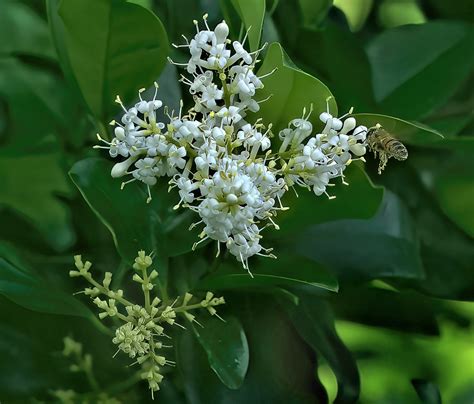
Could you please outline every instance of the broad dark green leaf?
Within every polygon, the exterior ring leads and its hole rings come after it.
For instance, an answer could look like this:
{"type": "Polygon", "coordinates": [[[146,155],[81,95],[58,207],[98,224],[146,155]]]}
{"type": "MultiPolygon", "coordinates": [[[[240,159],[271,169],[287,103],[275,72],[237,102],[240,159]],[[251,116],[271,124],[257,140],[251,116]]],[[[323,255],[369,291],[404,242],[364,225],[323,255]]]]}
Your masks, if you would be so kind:
{"type": "MultiPolygon", "coordinates": [[[[432,296],[455,299],[470,300],[474,299],[474,273],[473,269],[474,255],[474,241],[443,214],[433,192],[422,179],[428,179],[428,185],[437,174],[426,168],[421,167],[421,162],[413,160],[420,167],[414,168],[410,162],[396,166],[390,170],[386,170],[380,178],[388,188],[397,193],[407,207],[418,238],[421,256],[425,275],[424,279],[401,283],[404,285],[414,288],[432,296]],[[404,178],[403,182],[398,179],[404,178]]],[[[444,150],[438,160],[431,160],[437,166],[445,156],[444,150]]]]}
{"type": "Polygon", "coordinates": [[[339,280],[375,279],[380,277],[418,279],[425,277],[414,226],[406,206],[393,193],[386,191],[383,202],[378,212],[373,218],[366,220],[341,220],[325,223],[311,227],[306,231],[287,240],[293,251],[324,265],[335,272],[339,280]]]}
{"type": "Polygon", "coordinates": [[[39,313],[19,306],[0,296],[0,355],[2,359],[0,363],[0,396],[4,402],[20,404],[30,402],[33,397],[39,398],[44,397],[46,402],[50,402],[49,390],[66,387],[79,391],[84,391],[87,382],[78,374],[71,375],[68,371],[69,362],[62,357],[63,338],[68,335],[83,343],[84,350],[93,355],[93,363],[94,369],[101,383],[110,386],[116,379],[125,380],[131,372],[127,375],[125,368],[116,360],[110,360],[115,352],[110,340],[110,335],[105,335],[90,325],[88,321],[80,317],[39,313]],[[114,362],[114,369],[109,367],[114,362]]]}
{"type": "Polygon", "coordinates": [[[297,189],[298,196],[293,192],[287,192],[282,202],[291,209],[280,214],[277,220],[281,230],[272,232],[271,237],[278,238],[297,232],[312,225],[340,219],[368,219],[376,213],[382,200],[384,190],[380,187],[375,187],[360,166],[352,163],[345,172],[347,185],[338,182],[335,187],[329,188],[328,192],[337,198],[329,200],[325,195],[317,196],[311,191],[304,189],[297,189]]]}
{"type": "Polygon", "coordinates": [[[302,12],[304,27],[312,29],[319,28],[319,27],[326,17],[332,5],[333,0],[299,0],[299,4],[302,12]]]}
{"type": "Polygon", "coordinates": [[[0,42],[0,54],[27,54],[50,58],[54,58],[54,53],[48,31],[47,24],[27,5],[15,0],[2,0],[0,16],[0,38],[3,38],[0,42]]]}
{"type": "Polygon", "coordinates": [[[438,301],[413,292],[398,292],[372,287],[366,287],[360,284],[349,286],[344,286],[338,294],[331,297],[331,304],[338,319],[343,319],[353,322],[391,329],[406,333],[418,333],[426,335],[439,335],[439,329],[436,315],[443,311],[438,301]]]}
{"type": "MultiPolygon", "coordinates": [[[[24,63],[13,57],[5,57],[0,59],[0,99],[4,99],[8,106],[10,123],[5,146],[15,150],[15,155],[36,152],[40,149],[47,151],[52,147],[40,147],[46,137],[58,132],[58,126],[63,130],[70,124],[71,120],[75,118],[72,112],[76,106],[76,102],[70,99],[70,95],[63,81],[45,69],[35,68],[24,63]],[[30,130],[34,121],[35,131],[30,130]]],[[[6,150],[0,153],[5,154],[6,150]]]]}
{"type": "MultiPolygon", "coordinates": [[[[229,403],[236,404],[261,403],[284,404],[318,404],[327,403],[327,397],[324,389],[314,375],[315,361],[309,348],[301,339],[281,312],[274,301],[268,298],[260,299],[253,298],[249,295],[227,299],[227,306],[232,307],[233,313],[242,321],[249,344],[250,355],[249,368],[243,384],[238,390],[230,390],[224,386],[209,368],[206,356],[190,333],[182,332],[177,347],[177,363],[184,381],[183,386],[187,400],[190,404],[229,403]]],[[[221,313],[225,319],[227,314],[221,313]]]]}
{"type": "Polygon", "coordinates": [[[71,295],[44,281],[29,268],[24,266],[24,262],[18,259],[14,251],[3,244],[0,249],[0,294],[17,304],[31,310],[43,313],[57,314],[84,317],[91,320],[95,319],[94,314],[83,304],[71,295]]]}
{"type": "Polygon", "coordinates": [[[265,13],[265,0],[231,0],[234,7],[240,16],[244,25],[246,30],[250,30],[248,34],[248,39],[251,51],[255,51],[259,48],[262,29],[265,13]]]}
{"type": "Polygon", "coordinates": [[[343,12],[346,17],[348,24],[352,32],[359,31],[363,27],[372,9],[373,4],[373,0],[334,0],[334,6],[338,8],[343,12]]]}
{"type": "Polygon", "coordinates": [[[297,294],[299,298],[299,302],[298,306],[283,304],[288,314],[290,319],[301,336],[318,354],[324,357],[336,376],[338,383],[338,389],[337,396],[334,403],[355,403],[358,398],[360,390],[360,379],[356,363],[350,352],[338,335],[335,329],[333,315],[329,304],[320,298],[303,294],[297,294]]]}
{"type": "Polygon", "coordinates": [[[151,203],[147,205],[146,200],[145,188],[137,183],[131,183],[121,190],[120,181],[110,176],[112,164],[106,160],[91,158],[76,163],[70,171],[70,175],[73,181],[90,207],[112,234],[118,251],[127,262],[131,263],[139,250],[143,249],[148,252],[154,251],[158,257],[162,257],[178,255],[191,250],[193,242],[196,238],[196,234],[187,230],[194,218],[189,212],[176,212],[171,208],[177,201],[173,202],[164,187],[155,193],[151,203]]]}
{"type": "Polygon", "coordinates": [[[131,100],[138,89],[149,86],[158,76],[165,63],[168,52],[168,39],[161,21],[151,12],[143,7],[120,0],[63,0],[60,5],[59,13],[64,24],[67,49],[71,66],[84,97],[93,114],[105,122],[115,113],[112,104],[117,94],[126,100],[131,100]]]}
{"type": "Polygon", "coordinates": [[[289,50],[292,58],[302,69],[323,81],[331,90],[337,101],[340,113],[346,113],[352,106],[357,111],[374,111],[376,106],[372,91],[372,81],[369,61],[365,51],[357,37],[350,32],[334,22],[328,21],[324,29],[318,31],[306,29],[297,30],[297,38],[293,46],[289,50]],[[347,65],[343,63],[334,63],[343,53],[345,60],[350,60],[351,70],[351,76],[358,79],[348,79],[347,65]],[[308,51],[308,42],[311,42],[311,51],[308,51]]]}
{"type": "MultiPolygon", "coordinates": [[[[457,168],[453,167],[449,170],[444,171],[435,179],[435,192],[440,204],[441,208],[447,216],[469,235],[474,238],[474,181],[472,175],[474,169],[474,165],[472,164],[459,164],[457,168]]],[[[469,144],[471,151],[474,150],[474,139],[471,138],[469,144]]],[[[466,150],[466,143],[463,143],[464,150],[466,150]]]]}
{"type": "Polygon", "coordinates": [[[276,250],[278,257],[276,260],[268,258],[264,258],[250,261],[251,270],[253,278],[247,272],[239,263],[227,264],[221,267],[214,273],[209,275],[201,280],[196,286],[197,289],[206,290],[219,290],[253,288],[269,289],[278,286],[292,286],[294,287],[303,286],[334,291],[338,290],[337,280],[323,268],[310,260],[300,257],[294,256],[283,251],[279,254],[276,250]]]}
{"type": "Polygon", "coordinates": [[[62,0],[46,0],[48,23],[52,40],[63,72],[68,81],[80,92],[79,88],[72,69],[66,44],[64,23],[59,15],[59,6],[62,0]]]}
{"type": "Polygon", "coordinates": [[[260,76],[271,72],[275,69],[278,69],[269,76],[263,79],[264,89],[259,91],[259,99],[271,98],[260,104],[261,108],[259,114],[265,124],[272,123],[273,129],[276,133],[287,126],[291,120],[302,116],[304,107],[308,112],[312,105],[314,110],[311,120],[317,129],[323,125],[318,121],[319,113],[327,110],[326,100],[330,98],[328,102],[330,113],[337,116],[337,108],[336,103],[330,91],[321,81],[297,68],[290,60],[279,43],[274,43],[270,45],[258,74],[260,76]]]}
{"type": "Polygon", "coordinates": [[[443,135],[434,129],[417,122],[411,122],[401,119],[385,115],[365,113],[358,113],[353,115],[356,119],[358,123],[362,124],[370,128],[374,126],[378,123],[387,131],[393,135],[398,139],[410,145],[424,145],[439,144],[443,139],[443,135]]]}
{"type": "Polygon", "coordinates": [[[234,390],[239,388],[242,384],[246,375],[249,363],[249,349],[246,336],[241,324],[237,318],[226,316],[225,322],[215,318],[204,320],[200,318],[199,321],[204,327],[202,328],[193,324],[193,330],[199,342],[206,352],[208,359],[210,365],[221,381],[229,388],[234,390]]]}
{"type": "Polygon", "coordinates": [[[64,203],[58,199],[57,195],[66,195],[70,193],[70,188],[61,165],[61,156],[55,143],[50,144],[51,152],[15,156],[16,153],[9,153],[8,149],[0,150],[0,172],[2,172],[2,185],[0,189],[0,204],[21,213],[43,234],[51,246],[58,250],[63,250],[71,245],[75,238],[71,225],[70,213],[64,203]]]}
{"type": "Polygon", "coordinates": [[[371,42],[368,48],[368,53],[372,68],[374,94],[384,111],[408,119],[418,119],[443,104],[455,91],[466,78],[472,68],[474,61],[474,52],[467,52],[474,40],[474,30],[470,25],[457,22],[435,21],[424,24],[403,26],[382,33],[371,42]]]}
{"type": "Polygon", "coordinates": [[[422,402],[426,404],[442,404],[441,396],[440,392],[435,384],[426,380],[418,379],[413,379],[411,382],[419,397],[422,402]]]}

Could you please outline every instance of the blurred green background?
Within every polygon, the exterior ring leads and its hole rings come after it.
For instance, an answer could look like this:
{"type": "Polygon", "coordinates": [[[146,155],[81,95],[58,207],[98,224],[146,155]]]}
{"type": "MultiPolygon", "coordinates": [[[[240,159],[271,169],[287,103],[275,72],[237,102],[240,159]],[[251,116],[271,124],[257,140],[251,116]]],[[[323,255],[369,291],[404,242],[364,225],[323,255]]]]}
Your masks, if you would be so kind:
{"type": "MultiPolygon", "coordinates": [[[[114,350],[108,336],[95,326],[92,312],[71,293],[79,287],[66,276],[74,253],[83,253],[100,270],[113,270],[123,276],[130,252],[146,247],[146,231],[138,227],[153,208],[168,215],[174,200],[158,188],[153,206],[143,206],[144,190],[139,187],[120,193],[118,183],[109,178],[107,156],[92,149],[96,132],[106,133],[108,123],[119,111],[113,102],[117,92],[130,102],[138,88],[159,79],[161,99],[175,108],[181,98],[190,103],[177,81],[180,72],[166,62],[165,55],[181,61],[185,56],[167,45],[194,34],[193,20],[208,12],[211,25],[225,18],[236,38],[242,33],[241,16],[245,23],[263,14],[262,42],[279,42],[294,65],[322,81],[334,95],[341,115],[354,106],[361,123],[382,120],[393,135],[406,123],[372,114],[383,114],[413,123],[414,132],[406,139],[410,159],[403,163],[390,161],[384,174],[377,176],[377,163],[369,155],[365,169],[370,181],[358,170],[351,171],[351,187],[335,189],[336,201],[302,197],[289,203],[293,210],[281,218],[282,232],[267,235],[281,259],[280,264],[259,260],[253,264],[256,272],[280,274],[291,280],[286,284],[233,284],[224,274],[243,270],[225,259],[221,277],[206,277],[211,249],[192,254],[180,245],[196,237],[183,232],[165,235],[173,251],[166,264],[170,289],[180,294],[185,287],[224,290],[227,297],[227,314],[241,319],[250,345],[250,368],[241,390],[227,390],[212,372],[202,351],[189,333],[183,333],[175,352],[181,363],[168,377],[157,402],[226,403],[298,403],[315,402],[408,403],[474,404],[474,261],[474,4],[472,0],[266,0],[150,0],[132,1],[155,13],[159,19],[139,8],[129,14],[123,0],[0,0],[0,357],[0,399],[1,403],[52,402],[51,390],[63,387],[87,392],[82,377],[69,373],[61,353],[63,336],[74,335],[94,357],[100,381],[125,402],[148,402],[146,386],[127,386],[128,371],[125,360],[110,360],[114,350]],[[114,71],[108,61],[132,48],[137,50],[114,71]],[[98,166],[71,166],[87,157],[102,157],[98,166]],[[442,141],[425,137],[428,127],[445,135],[442,141]],[[107,24],[102,4],[119,17],[107,24]],[[97,71],[105,69],[102,91],[97,90],[97,71]],[[98,49],[104,38],[108,48],[98,49]],[[325,287],[312,287],[320,281],[325,287]]],[[[287,107],[300,111],[303,105],[289,103],[287,107]]]]}

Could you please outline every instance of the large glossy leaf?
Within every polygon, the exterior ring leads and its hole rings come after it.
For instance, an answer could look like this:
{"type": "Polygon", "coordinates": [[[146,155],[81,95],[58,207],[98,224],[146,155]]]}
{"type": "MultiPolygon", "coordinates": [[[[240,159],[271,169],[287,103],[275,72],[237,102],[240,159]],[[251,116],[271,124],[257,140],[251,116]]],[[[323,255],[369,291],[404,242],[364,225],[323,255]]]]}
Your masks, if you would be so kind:
{"type": "Polygon", "coordinates": [[[194,404],[222,403],[245,404],[256,402],[282,404],[318,404],[328,402],[324,389],[314,376],[315,362],[308,347],[301,339],[272,299],[259,299],[241,295],[234,299],[228,298],[228,304],[242,322],[248,339],[250,354],[249,370],[243,384],[238,390],[230,390],[224,386],[209,368],[206,356],[190,333],[183,332],[177,345],[178,354],[177,362],[184,381],[183,387],[188,402],[194,404]]]}
{"type": "Polygon", "coordinates": [[[338,279],[371,279],[383,277],[416,279],[423,278],[424,274],[414,227],[406,206],[392,193],[386,192],[383,202],[377,214],[370,220],[341,220],[325,223],[311,227],[305,232],[287,241],[296,252],[306,257],[311,258],[336,272],[338,279]]]}
{"type": "Polygon", "coordinates": [[[383,196],[383,188],[375,187],[365,173],[362,167],[356,164],[351,164],[345,172],[345,180],[349,185],[345,185],[339,182],[327,191],[337,198],[329,200],[325,195],[317,196],[311,191],[304,189],[297,189],[298,195],[291,191],[286,194],[283,201],[286,206],[290,207],[289,211],[284,212],[277,218],[280,230],[272,232],[271,237],[279,238],[291,233],[295,233],[309,226],[334,220],[351,218],[368,219],[376,213],[383,196]]]}
{"type": "Polygon", "coordinates": [[[65,30],[63,22],[59,14],[59,6],[62,0],[46,0],[48,23],[50,31],[50,35],[53,41],[57,56],[58,56],[60,66],[65,76],[71,85],[80,93],[71,65],[67,48],[65,34],[65,30]]]}
{"type": "Polygon", "coordinates": [[[358,123],[362,124],[370,128],[378,124],[395,137],[405,143],[413,145],[422,145],[440,144],[443,139],[443,135],[437,131],[422,124],[417,122],[411,122],[394,117],[378,114],[362,113],[358,113],[353,115],[356,119],[358,123]]]}
{"type": "Polygon", "coordinates": [[[323,268],[310,260],[304,258],[291,255],[282,251],[276,260],[266,258],[250,261],[252,277],[242,268],[240,264],[226,264],[221,267],[214,273],[209,275],[201,280],[196,286],[197,289],[207,290],[248,289],[268,289],[277,286],[282,286],[293,287],[304,286],[334,291],[338,290],[337,280],[323,268]]]}
{"type": "Polygon", "coordinates": [[[38,229],[42,232],[52,246],[58,250],[63,250],[71,245],[75,237],[71,227],[70,213],[66,206],[58,199],[56,195],[67,195],[70,190],[60,163],[61,157],[59,153],[53,149],[51,152],[26,155],[17,157],[4,155],[8,152],[5,148],[0,155],[0,172],[2,172],[2,185],[0,189],[0,204],[21,213],[38,229]]]}
{"type": "MultiPolygon", "coordinates": [[[[452,220],[469,235],[474,238],[474,182],[472,176],[474,166],[471,161],[471,164],[458,164],[457,166],[443,172],[435,181],[435,192],[438,198],[441,207],[448,217],[452,220]]],[[[471,142],[471,151],[474,146],[474,142],[471,142]]]]}
{"type": "Polygon", "coordinates": [[[71,66],[81,90],[88,105],[95,116],[105,121],[113,115],[112,105],[116,95],[120,95],[126,100],[130,100],[138,89],[149,86],[158,76],[165,63],[168,52],[168,39],[161,21],[150,11],[137,5],[121,0],[63,0],[60,5],[59,13],[64,24],[67,49],[71,66]]]}
{"type": "Polygon", "coordinates": [[[368,48],[368,53],[372,68],[374,93],[384,111],[409,119],[417,119],[439,106],[448,99],[465,79],[471,70],[474,62],[474,53],[466,51],[471,45],[474,40],[474,30],[470,25],[457,22],[435,21],[424,24],[403,26],[382,33],[371,42],[368,48]]]}
{"type": "Polygon", "coordinates": [[[51,58],[54,58],[54,52],[52,48],[47,25],[30,7],[18,1],[10,0],[2,0],[0,16],[0,37],[4,39],[0,43],[0,54],[26,54],[51,58]]]}
{"type": "Polygon", "coordinates": [[[327,109],[326,101],[330,96],[329,109],[333,115],[337,115],[337,108],[336,103],[330,91],[321,81],[297,68],[290,60],[279,43],[272,43],[269,48],[262,65],[258,72],[259,76],[269,73],[276,69],[274,73],[263,79],[265,87],[259,91],[259,99],[271,98],[261,104],[260,116],[266,124],[272,123],[274,133],[286,127],[291,120],[302,116],[304,107],[308,111],[313,106],[314,111],[311,118],[317,129],[322,125],[318,120],[319,114],[327,109]]]}
{"type": "Polygon", "coordinates": [[[262,29],[265,13],[265,0],[231,0],[234,7],[240,16],[244,25],[247,30],[251,29],[248,34],[248,39],[251,51],[255,51],[259,48],[262,29]]]}
{"type": "Polygon", "coordinates": [[[101,333],[86,320],[76,316],[57,315],[41,313],[24,308],[0,296],[0,355],[2,359],[0,363],[0,396],[4,402],[13,403],[25,403],[30,401],[32,397],[45,397],[46,402],[51,400],[48,391],[65,386],[76,389],[80,391],[86,384],[80,375],[75,375],[71,379],[71,374],[67,369],[69,363],[60,355],[63,345],[62,339],[68,335],[83,343],[85,351],[92,354],[94,370],[98,374],[101,381],[108,386],[118,378],[123,381],[127,376],[120,365],[109,375],[111,359],[114,352],[110,334],[105,335],[101,333]]]}
{"type": "Polygon", "coordinates": [[[418,333],[426,335],[439,335],[439,329],[436,315],[444,311],[437,300],[411,292],[400,292],[372,287],[366,287],[360,284],[350,286],[344,286],[339,294],[331,296],[331,304],[338,319],[344,319],[350,321],[379,327],[383,327],[405,333],[418,333]]]}
{"type": "Polygon", "coordinates": [[[14,250],[7,245],[0,245],[0,294],[17,304],[28,309],[39,312],[44,313],[67,315],[83,317],[91,319],[95,318],[92,312],[83,304],[71,295],[44,281],[38,276],[18,258],[14,250]]]}
{"type": "Polygon", "coordinates": [[[357,111],[375,111],[376,106],[372,91],[372,81],[369,62],[365,51],[357,37],[336,23],[328,21],[323,30],[300,29],[296,31],[297,37],[294,44],[291,48],[291,55],[295,62],[307,72],[323,81],[331,90],[337,101],[340,113],[346,113],[352,107],[357,111]],[[351,64],[351,77],[357,77],[357,79],[348,79],[346,64],[332,62],[339,58],[342,53],[351,64]],[[311,51],[308,51],[308,42],[312,43],[311,51]]]}
{"type": "Polygon", "coordinates": [[[237,318],[226,316],[225,322],[216,318],[212,318],[205,320],[201,319],[199,320],[203,327],[193,326],[193,330],[198,340],[205,351],[210,365],[221,381],[229,388],[234,390],[239,388],[242,384],[246,375],[249,363],[249,349],[246,336],[241,324],[237,318]]]}
{"type": "Polygon", "coordinates": [[[287,311],[292,322],[299,333],[308,344],[320,355],[325,358],[335,374],[338,381],[338,389],[337,396],[334,403],[355,403],[359,395],[360,387],[360,379],[356,363],[350,352],[339,337],[335,329],[333,315],[330,307],[327,302],[319,298],[303,294],[298,294],[299,300],[298,306],[285,304],[284,306],[287,311]]]}
{"type": "MultiPolygon", "coordinates": [[[[419,242],[425,275],[424,279],[408,282],[409,286],[435,297],[474,300],[474,273],[472,269],[474,260],[474,243],[472,239],[449,219],[443,213],[433,193],[421,179],[429,179],[428,185],[437,175],[426,168],[419,167],[415,170],[409,162],[395,167],[391,170],[387,170],[380,178],[388,188],[397,193],[408,208],[419,242]],[[400,177],[404,178],[403,182],[399,181],[400,177]]],[[[417,159],[413,163],[422,164],[417,159]]]]}
{"type": "Polygon", "coordinates": [[[109,175],[113,164],[107,161],[95,158],[83,160],[75,164],[70,172],[70,176],[93,211],[110,231],[120,254],[127,262],[131,263],[139,250],[153,251],[160,257],[179,255],[190,250],[197,235],[187,230],[193,219],[189,212],[177,213],[171,208],[174,204],[164,187],[155,194],[151,204],[146,204],[146,198],[145,190],[139,183],[131,183],[121,191],[120,182],[109,175]]]}
{"type": "MultiPolygon", "coordinates": [[[[8,106],[9,125],[5,145],[11,150],[15,149],[15,155],[41,151],[52,151],[49,142],[44,142],[46,137],[58,131],[58,126],[63,130],[70,125],[71,119],[75,118],[71,113],[76,107],[76,102],[72,100],[63,81],[46,70],[30,66],[13,57],[5,57],[0,59],[0,99],[4,99],[8,106]],[[34,122],[35,130],[31,131],[31,122],[34,122]],[[48,143],[47,147],[41,147],[43,143],[48,143]],[[24,116],[29,117],[27,121],[24,116]]],[[[2,154],[7,153],[3,150],[2,154]]]]}

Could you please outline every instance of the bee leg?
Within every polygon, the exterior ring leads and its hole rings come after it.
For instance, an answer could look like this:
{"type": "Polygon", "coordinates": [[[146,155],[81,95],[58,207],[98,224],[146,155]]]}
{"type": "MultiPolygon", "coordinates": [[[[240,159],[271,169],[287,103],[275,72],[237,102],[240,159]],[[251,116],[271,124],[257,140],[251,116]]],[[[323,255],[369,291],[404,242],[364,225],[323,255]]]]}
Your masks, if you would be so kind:
{"type": "Polygon", "coordinates": [[[381,151],[379,152],[380,158],[378,170],[378,174],[380,175],[386,166],[388,159],[387,154],[384,152],[381,151]]]}

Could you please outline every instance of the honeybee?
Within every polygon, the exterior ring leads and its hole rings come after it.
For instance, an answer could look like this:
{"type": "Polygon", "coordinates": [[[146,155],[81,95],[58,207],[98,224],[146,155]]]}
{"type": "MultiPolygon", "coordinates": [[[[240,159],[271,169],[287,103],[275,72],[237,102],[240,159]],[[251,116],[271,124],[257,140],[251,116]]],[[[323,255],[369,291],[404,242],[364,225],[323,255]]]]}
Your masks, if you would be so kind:
{"type": "Polygon", "coordinates": [[[379,154],[379,161],[378,174],[381,174],[387,163],[389,158],[395,158],[396,160],[403,161],[408,158],[408,152],[405,146],[384,129],[380,124],[376,124],[375,126],[368,129],[367,136],[367,144],[369,148],[374,154],[376,159],[379,154]]]}

